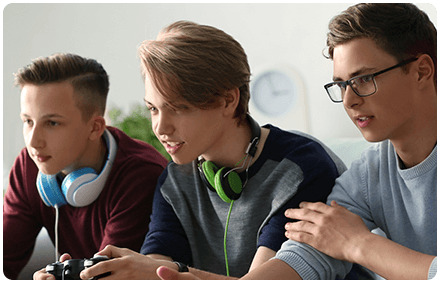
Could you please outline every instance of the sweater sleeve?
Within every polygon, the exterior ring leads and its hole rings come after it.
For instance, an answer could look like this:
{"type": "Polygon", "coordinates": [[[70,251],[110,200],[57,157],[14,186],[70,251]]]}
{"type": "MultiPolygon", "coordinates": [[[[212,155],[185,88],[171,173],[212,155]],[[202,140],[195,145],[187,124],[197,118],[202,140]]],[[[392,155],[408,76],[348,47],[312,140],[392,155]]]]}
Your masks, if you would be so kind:
{"type": "Polygon", "coordinates": [[[331,191],[337,177],[338,177],[338,173],[332,161],[328,161],[328,165],[319,167],[314,166],[312,170],[313,174],[309,174],[306,169],[304,173],[307,175],[301,183],[296,194],[273,215],[266,225],[262,228],[260,237],[259,238],[258,246],[265,246],[275,251],[279,250],[283,242],[287,240],[285,236],[285,223],[293,221],[283,215],[287,208],[299,208],[299,204],[304,201],[313,202],[326,202],[327,198],[331,191]]]}
{"type": "Polygon", "coordinates": [[[318,251],[309,245],[289,240],[284,242],[281,248],[277,253],[275,258],[282,260],[291,266],[299,275],[304,280],[326,280],[343,279],[350,271],[352,267],[351,263],[335,259],[318,251]]]}
{"type": "MultiPolygon", "coordinates": [[[[282,260],[291,266],[299,275],[304,280],[326,280],[343,279],[351,270],[352,264],[348,262],[337,260],[320,252],[314,248],[306,244],[297,242],[291,240],[287,240],[282,245],[275,258],[282,260]]],[[[290,207],[298,207],[299,203],[304,200],[312,202],[320,201],[325,202],[335,183],[335,179],[339,174],[337,168],[334,163],[329,160],[323,159],[321,155],[316,154],[307,156],[307,162],[298,162],[303,170],[304,179],[300,187],[302,189],[296,194],[297,201],[290,207]]]]}
{"type": "MultiPolygon", "coordinates": [[[[334,200],[340,205],[345,207],[353,213],[360,216],[370,231],[377,228],[377,224],[374,222],[368,197],[367,186],[368,187],[366,174],[369,174],[373,176],[378,176],[380,172],[372,172],[372,170],[379,170],[374,166],[368,166],[366,165],[375,163],[371,160],[367,160],[364,152],[361,158],[353,162],[350,169],[342,174],[340,178],[337,179],[332,191],[328,198],[327,204],[330,205],[331,201],[334,200]]],[[[371,153],[370,156],[375,157],[371,153]]]]}
{"type": "Polygon", "coordinates": [[[32,189],[36,191],[34,187],[28,189],[28,184],[35,184],[37,170],[28,157],[25,148],[17,158],[11,170],[9,178],[9,184],[4,197],[3,210],[3,264],[5,276],[10,279],[16,279],[19,273],[29,260],[35,245],[35,241],[38,234],[41,229],[42,225],[34,216],[28,197],[33,195],[28,192],[32,189]]]}
{"type": "Polygon", "coordinates": [[[428,275],[428,280],[433,279],[435,276],[437,272],[437,257],[435,257],[431,264],[428,275]]]}
{"type": "Polygon", "coordinates": [[[190,245],[185,232],[173,208],[165,199],[162,194],[161,189],[162,184],[164,183],[168,173],[167,168],[159,179],[154,196],[153,205],[153,210],[151,217],[149,231],[145,238],[141,251],[142,254],[158,254],[171,257],[173,260],[182,262],[188,265],[192,265],[192,257],[190,245]]]}

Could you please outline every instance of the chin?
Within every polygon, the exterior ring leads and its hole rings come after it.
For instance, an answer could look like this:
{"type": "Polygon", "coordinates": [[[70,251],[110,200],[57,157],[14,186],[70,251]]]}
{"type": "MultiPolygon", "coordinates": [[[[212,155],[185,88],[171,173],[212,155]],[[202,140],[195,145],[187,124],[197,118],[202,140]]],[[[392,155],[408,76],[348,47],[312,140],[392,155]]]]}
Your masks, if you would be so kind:
{"type": "Polygon", "coordinates": [[[53,175],[58,173],[60,171],[47,170],[44,168],[39,168],[39,170],[42,174],[49,175],[53,175]]]}
{"type": "Polygon", "coordinates": [[[192,162],[192,161],[196,159],[192,158],[180,158],[176,156],[172,156],[171,154],[172,161],[177,164],[180,165],[188,164],[192,162]]]}
{"type": "Polygon", "coordinates": [[[362,134],[365,140],[371,143],[381,142],[385,140],[386,140],[386,138],[382,138],[371,134],[370,133],[366,133],[361,131],[362,134]]]}

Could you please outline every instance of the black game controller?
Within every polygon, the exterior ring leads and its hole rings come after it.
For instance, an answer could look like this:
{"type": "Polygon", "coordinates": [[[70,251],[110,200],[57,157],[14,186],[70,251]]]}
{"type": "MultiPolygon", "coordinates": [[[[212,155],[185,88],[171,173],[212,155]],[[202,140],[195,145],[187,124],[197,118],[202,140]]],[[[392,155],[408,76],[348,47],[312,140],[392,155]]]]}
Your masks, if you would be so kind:
{"type": "MultiPolygon", "coordinates": [[[[63,262],[57,262],[50,264],[46,266],[46,272],[54,275],[56,280],[82,280],[79,276],[81,271],[86,268],[88,268],[94,265],[99,262],[104,261],[110,259],[106,256],[102,256],[98,255],[92,258],[83,260],[75,259],[67,260],[63,262]]],[[[92,279],[98,279],[110,275],[110,272],[109,272],[96,276],[92,279]]]]}

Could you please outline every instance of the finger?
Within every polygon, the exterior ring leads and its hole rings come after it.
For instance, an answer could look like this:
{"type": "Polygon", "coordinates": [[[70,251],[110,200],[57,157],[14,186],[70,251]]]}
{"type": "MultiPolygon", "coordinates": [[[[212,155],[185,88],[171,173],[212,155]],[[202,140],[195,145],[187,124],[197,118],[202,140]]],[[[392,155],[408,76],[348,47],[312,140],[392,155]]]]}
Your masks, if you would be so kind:
{"type": "Polygon", "coordinates": [[[180,273],[174,270],[164,266],[160,266],[156,271],[157,275],[163,280],[199,280],[201,279],[188,272],[186,272],[180,273]]]}
{"type": "Polygon", "coordinates": [[[320,213],[316,211],[305,208],[302,208],[298,209],[287,209],[285,212],[285,216],[289,218],[297,220],[301,220],[313,222],[321,213],[320,213]]]}
{"type": "Polygon", "coordinates": [[[33,280],[55,280],[55,276],[49,273],[46,273],[46,269],[44,268],[42,268],[42,269],[38,271],[33,274],[33,280]]]}
{"type": "Polygon", "coordinates": [[[305,215],[305,211],[302,209],[287,209],[285,212],[285,216],[291,219],[298,220],[303,220],[303,218],[305,215]]]}
{"type": "Polygon", "coordinates": [[[312,235],[308,233],[295,231],[288,230],[285,232],[285,236],[289,239],[298,242],[305,243],[311,245],[313,239],[313,235],[312,235]]]}
{"type": "Polygon", "coordinates": [[[107,245],[106,247],[94,255],[95,256],[97,255],[106,256],[110,258],[111,258],[112,253],[115,247],[111,245],[107,245]]]}
{"type": "Polygon", "coordinates": [[[299,222],[290,223],[286,223],[285,227],[286,231],[298,232],[302,232],[310,234],[313,234],[315,230],[316,226],[315,224],[307,221],[297,221],[299,222]]]}
{"type": "Polygon", "coordinates": [[[326,213],[329,210],[330,206],[322,202],[302,202],[301,204],[300,202],[300,207],[304,209],[307,209],[322,213],[326,213]]]}
{"type": "Polygon", "coordinates": [[[157,275],[163,280],[178,280],[178,272],[174,270],[172,270],[164,266],[160,266],[156,271],[157,275]]]}
{"type": "Polygon", "coordinates": [[[132,251],[128,250],[130,249],[121,248],[111,245],[107,245],[104,249],[95,254],[96,255],[104,255],[108,257],[109,259],[112,258],[122,257],[122,256],[130,254],[132,251]]]}
{"type": "Polygon", "coordinates": [[[72,259],[70,255],[71,254],[65,253],[64,254],[60,256],[60,262],[64,262],[64,261],[72,259]]]}
{"type": "MultiPolygon", "coordinates": [[[[93,278],[94,277],[104,274],[108,272],[112,272],[114,270],[113,263],[114,261],[118,261],[115,259],[109,259],[111,260],[103,261],[99,262],[92,266],[83,270],[80,274],[80,278],[84,280],[93,278]]],[[[105,279],[111,279],[108,277],[112,275],[110,275],[105,277],[105,279]]]]}

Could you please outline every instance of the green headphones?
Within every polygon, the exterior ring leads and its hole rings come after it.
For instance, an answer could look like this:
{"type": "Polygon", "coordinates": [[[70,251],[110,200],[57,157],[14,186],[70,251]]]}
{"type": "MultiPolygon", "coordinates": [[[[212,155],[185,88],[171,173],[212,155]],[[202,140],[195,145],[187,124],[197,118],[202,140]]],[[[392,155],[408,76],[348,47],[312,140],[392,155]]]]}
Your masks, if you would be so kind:
{"type": "MultiPolygon", "coordinates": [[[[235,168],[226,167],[218,168],[213,162],[209,161],[201,160],[198,167],[201,178],[206,187],[212,191],[216,192],[222,200],[228,203],[238,199],[241,195],[243,188],[246,185],[247,179],[243,186],[241,179],[235,168]]],[[[252,135],[250,143],[246,151],[246,158],[243,164],[245,164],[249,156],[254,157],[260,137],[261,132],[258,123],[248,115],[247,117],[250,123],[252,135]]],[[[247,170],[249,168],[250,162],[249,162],[247,170]]]]}

